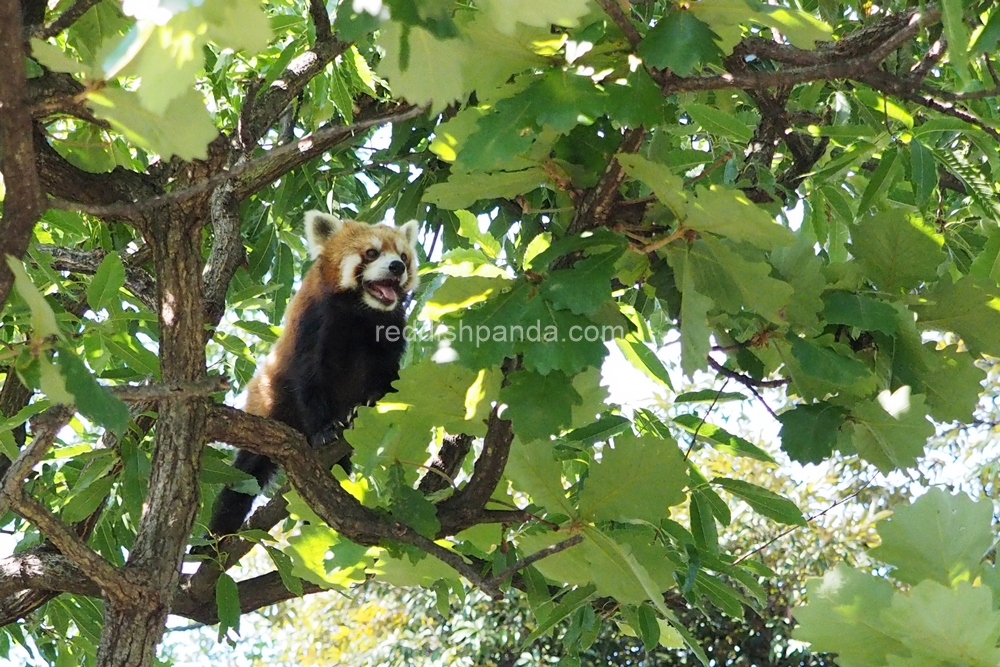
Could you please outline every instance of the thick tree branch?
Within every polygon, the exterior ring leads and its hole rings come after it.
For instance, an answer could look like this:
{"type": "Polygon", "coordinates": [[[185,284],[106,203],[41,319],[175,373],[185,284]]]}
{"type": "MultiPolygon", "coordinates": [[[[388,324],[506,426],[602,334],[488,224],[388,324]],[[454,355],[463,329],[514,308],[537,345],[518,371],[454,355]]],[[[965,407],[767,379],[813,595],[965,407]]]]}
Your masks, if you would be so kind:
{"type": "Polygon", "coordinates": [[[246,254],[241,233],[241,222],[239,212],[239,201],[233,193],[232,181],[221,184],[213,193],[211,200],[211,215],[213,235],[213,242],[210,255],[205,265],[203,278],[204,294],[205,322],[210,326],[209,332],[217,326],[225,313],[225,300],[229,285],[236,270],[246,262],[246,254]]]}
{"type": "MultiPolygon", "coordinates": [[[[69,558],[47,547],[31,549],[0,560],[0,602],[22,591],[50,591],[67,592],[94,597],[101,597],[101,589],[69,558]]],[[[5,615],[0,614],[0,625],[8,620],[5,615]]],[[[0,603],[0,608],[6,607],[0,603]]]]}
{"type": "MultiPolygon", "coordinates": [[[[238,582],[238,588],[241,613],[246,614],[277,603],[298,597],[286,588],[277,571],[269,573],[238,582]]],[[[189,598],[178,598],[170,612],[209,626],[219,622],[217,606],[213,590],[210,598],[201,603],[189,598]]],[[[303,595],[313,594],[326,590],[316,585],[303,581],[303,595]]]]}
{"type": "Polygon", "coordinates": [[[214,406],[208,414],[207,431],[212,439],[230,443],[269,457],[283,468],[291,484],[315,512],[329,525],[353,542],[364,545],[375,545],[387,540],[403,542],[414,546],[443,561],[475,585],[492,596],[499,597],[501,593],[458,554],[442,547],[402,523],[388,524],[371,510],[363,506],[340,485],[315,451],[307,446],[301,433],[280,423],[223,406],[214,406]]]}
{"type": "MultiPolygon", "coordinates": [[[[108,252],[101,249],[87,250],[40,244],[35,248],[52,256],[52,268],[59,271],[89,275],[95,274],[108,252]]],[[[154,312],[158,309],[155,280],[145,269],[135,265],[128,256],[122,257],[126,275],[125,288],[150,310],[154,312]]]]}
{"type": "Polygon", "coordinates": [[[444,436],[440,450],[437,456],[418,485],[418,490],[425,495],[437,492],[452,484],[455,477],[471,448],[473,440],[472,436],[466,434],[448,435],[444,436]]]}
{"type": "MultiPolygon", "coordinates": [[[[577,210],[567,230],[567,235],[577,234],[607,224],[614,209],[614,202],[620,198],[618,190],[625,178],[624,168],[616,159],[612,158],[606,168],[599,182],[589,190],[577,210]]],[[[618,151],[623,154],[635,153],[641,145],[646,133],[643,127],[626,130],[618,151]]]]}
{"type": "Polygon", "coordinates": [[[0,0],[0,107],[0,170],[3,174],[6,192],[0,226],[0,310],[6,302],[13,283],[13,275],[3,258],[8,255],[21,259],[27,250],[35,223],[43,212],[44,208],[32,142],[32,125],[22,46],[21,6],[19,0],[0,0]]]}
{"type": "Polygon", "coordinates": [[[143,197],[131,197],[91,204],[92,196],[75,198],[71,200],[55,199],[49,203],[54,208],[79,211],[100,217],[136,217],[146,212],[163,207],[175,206],[204,194],[225,182],[241,177],[242,181],[236,193],[237,197],[251,193],[270,182],[262,179],[279,177],[291,169],[304,163],[340,142],[352,138],[362,131],[385,124],[414,118],[424,111],[424,107],[407,106],[402,109],[369,118],[347,126],[324,128],[293,143],[272,150],[260,157],[238,165],[230,170],[222,171],[190,187],[179,189],[170,193],[143,197]]]}
{"type": "Polygon", "coordinates": [[[75,2],[47,26],[36,32],[34,36],[40,39],[44,40],[57,35],[72,25],[84,15],[89,9],[98,4],[102,0],[75,0],[75,2]]]}
{"type": "Polygon", "coordinates": [[[860,43],[871,48],[866,50],[858,49],[859,44],[849,43],[843,46],[839,42],[830,47],[817,49],[811,58],[803,54],[802,50],[786,45],[763,46],[766,40],[753,42],[773,60],[792,59],[799,62],[813,61],[813,64],[774,71],[749,71],[690,77],[681,77],[665,72],[658,74],[662,92],[666,95],[677,93],[734,88],[748,90],[792,85],[819,80],[859,78],[875,69],[890,54],[915,36],[924,27],[940,20],[940,10],[930,6],[924,13],[914,10],[888,17],[878,26],[882,30],[865,33],[866,39],[860,43]],[[887,38],[880,38],[888,26],[895,29],[887,38]],[[845,58],[844,53],[853,54],[845,58]],[[902,22],[902,27],[894,28],[902,22]]]}

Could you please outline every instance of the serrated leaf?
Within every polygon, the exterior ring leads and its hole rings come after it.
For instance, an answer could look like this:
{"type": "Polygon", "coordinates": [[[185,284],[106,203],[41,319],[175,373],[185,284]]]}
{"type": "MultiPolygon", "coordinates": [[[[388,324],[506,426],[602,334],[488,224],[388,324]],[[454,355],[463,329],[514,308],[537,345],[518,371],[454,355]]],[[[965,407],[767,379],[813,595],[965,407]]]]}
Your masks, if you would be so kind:
{"type": "Polygon", "coordinates": [[[423,494],[409,485],[402,467],[398,462],[390,467],[386,489],[389,499],[389,510],[393,519],[411,527],[423,536],[433,539],[441,527],[436,508],[423,494]]]}
{"type": "Polygon", "coordinates": [[[683,180],[678,176],[674,175],[667,165],[654,162],[635,154],[623,154],[615,155],[616,160],[622,165],[631,177],[641,181],[649,187],[660,202],[667,206],[673,213],[675,218],[682,219],[686,213],[687,203],[687,196],[683,187],[683,180]]]}
{"type": "Polygon", "coordinates": [[[477,244],[482,251],[491,259],[495,259],[501,250],[500,243],[487,232],[480,231],[479,226],[478,217],[469,212],[464,210],[459,210],[454,213],[459,222],[458,234],[477,244]]]}
{"type": "Polygon", "coordinates": [[[927,204],[938,184],[938,176],[937,163],[933,153],[925,147],[917,138],[913,138],[909,143],[912,184],[917,207],[923,208],[927,204]]]}
{"type": "Polygon", "coordinates": [[[595,521],[608,520],[625,521],[639,519],[655,524],[670,514],[669,507],[684,502],[686,495],[683,490],[686,485],[683,458],[675,442],[649,437],[638,437],[626,433],[615,437],[615,448],[604,447],[601,462],[591,465],[589,475],[579,499],[580,514],[595,521]]]}
{"type": "Polygon", "coordinates": [[[571,425],[572,421],[572,406],[582,404],[582,398],[573,387],[568,376],[560,371],[553,371],[545,375],[529,371],[519,371],[508,376],[509,384],[500,390],[500,400],[508,405],[504,416],[512,422],[515,434],[526,442],[543,439],[571,425]]]}
{"type": "Polygon", "coordinates": [[[814,652],[837,652],[838,662],[846,667],[861,667],[867,665],[885,665],[888,654],[906,655],[907,650],[899,640],[886,630],[884,619],[892,603],[894,592],[892,586],[887,580],[857,571],[841,562],[825,574],[822,579],[812,578],[807,581],[807,605],[795,608],[795,616],[800,625],[793,631],[793,638],[810,643],[814,652]]]}
{"type": "Polygon", "coordinates": [[[87,299],[90,306],[95,311],[108,307],[115,302],[119,291],[124,285],[125,279],[125,269],[118,254],[113,252],[106,254],[87,289],[87,299]]]}
{"type": "Polygon", "coordinates": [[[465,310],[485,301],[492,295],[511,285],[511,281],[506,279],[480,276],[451,276],[428,297],[418,315],[418,319],[436,321],[449,314],[465,310]]]}
{"type": "Polygon", "coordinates": [[[106,499],[115,480],[115,476],[107,476],[96,480],[74,493],[63,507],[60,513],[60,518],[67,523],[75,523],[83,520],[92,514],[106,499]]]}
{"type": "Polygon", "coordinates": [[[27,274],[21,261],[11,255],[7,255],[6,262],[14,277],[14,286],[19,295],[28,304],[31,314],[32,339],[39,342],[51,336],[61,336],[60,330],[53,311],[40,292],[34,285],[27,274]]]}
{"type": "Polygon", "coordinates": [[[450,210],[465,209],[480,200],[499,198],[511,198],[531,191],[545,184],[549,179],[542,168],[531,168],[519,171],[486,173],[479,172],[469,173],[452,173],[446,182],[432,185],[425,190],[422,201],[450,210]]]}
{"type": "Polygon", "coordinates": [[[853,445],[862,458],[876,465],[883,473],[912,466],[923,452],[926,441],[934,432],[934,427],[926,418],[926,412],[923,395],[910,395],[909,387],[905,385],[892,394],[884,390],[875,401],[859,401],[852,407],[848,419],[853,445]],[[883,405],[889,405],[892,415],[883,405]]]}
{"type": "Polygon", "coordinates": [[[833,29],[830,25],[807,12],[792,8],[759,4],[752,20],[776,29],[786,36],[791,44],[802,49],[814,49],[817,42],[832,41],[833,29]]]}
{"type": "Polygon", "coordinates": [[[576,514],[565,495],[562,483],[562,465],[554,458],[552,445],[546,441],[531,442],[527,444],[521,438],[516,438],[512,444],[505,474],[510,480],[515,489],[528,494],[534,503],[541,505],[551,512],[569,515],[576,514]]]}
{"type": "Polygon", "coordinates": [[[872,556],[893,566],[892,575],[895,579],[915,585],[926,578],[950,587],[960,580],[974,580],[978,575],[982,559],[993,543],[992,523],[993,507],[988,500],[974,501],[963,493],[953,495],[939,488],[933,488],[911,504],[897,507],[891,518],[878,523],[877,529],[882,543],[870,552],[872,556]]]}
{"type": "Polygon", "coordinates": [[[913,587],[908,596],[898,594],[893,597],[891,607],[883,616],[885,629],[899,638],[912,657],[925,665],[950,663],[972,667],[989,667],[1000,663],[1000,650],[996,645],[1000,629],[1000,612],[995,609],[990,590],[984,586],[974,586],[968,581],[959,581],[953,588],[946,587],[934,581],[925,580],[913,587]]]}
{"type": "Polygon", "coordinates": [[[951,331],[958,334],[972,353],[977,355],[983,353],[1000,357],[1000,302],[995,289],[969,276],[962,277],[956,283],[946,276],[936,285],[914,309],[918,316],[917,325],[924,330],[951,331]]]}
{"type": "Polygon", "coordinates": [[[58,350],[57,361],[61,372],[65,379],[65,387],[73,396],[73,402],[80,413],[111,431],[123,434],[128,425],[130,418],[128,409],[122,401],[110,394],[107,389],[98,384],[93,376],[84,364],[68,346],[61,345],[58,350]]]}
{"type": "Polygon", "coordinates": [[[650,65],[658,69],[670,68],[676,74],[683,77],[691,74],[697,66],[706,63],[717,62],[721,56],[721,51],[715,42],[716,36],[708,26],[688,11],[681,10],[671,12],[659,21],[646,35],[637,48],[637,54],[650,65]]]}
{"type": "Polygon", "coordinates": [[[806,339],[794,337],[790,351],[800,366],[802,373],[817,381],[831,386],[831,391],[843,387],[858,395],[868,394],[876,388],[876,378],[867,364],[856,358],[839,353],[835,350],[806,339]]]}
{"type": "Polygon", "coordinates": [[[590,600],[596,592],[596,587],[591,584],[570,590],[562,595],[558,603],[529,635],[521,645],[526,647],[545,634],[558,623],[590,600]]]}
{"type": "Polygon", "coordinates": [[[798,507],[792,501],[769,490],[742,480],[730,479],[717,477],[713,479],[712,483],[718,485],[747,502],[755,511],[762,515],[784,524],[804,526],[806,521],[798,507]]]}
{"type": "Polygon", "coordinates": [[[711,444],[714,449],[735,456],[747,457],[766,462],[775,463],[774,459],[767,452],[746,440],[727,431],[713,424],[705,422],[695,414],[678,414],[672,420],[688,432],[693,434],[697,431],[699,438],[711,444]]]}
{"type": "Polygon", "coordinates": [[[455,161],[455,168],[464,171],[483,171],[506,170],[521,166],[519,157],[530,148],[537,135],[537,128],[535,111],[536,101],[525,90],[515,96],[499,100],[491,111],[478,119],[473,132],[468,135],[455,161]]]}
{"type": "Polygon", "coordinates": [[[301,580],[292,574],[293,563],[291,558],[279,549],[265,545],[265,549],[275,566],[284,585],[288,591],[300,598],[303,594],[303,588],[301,580]]]}
{"type": "Polygon", "coordinates": [[[460,60],[455,57],[455,51],[464,45],[460,39],[441,40],[422,27],[414,25],[404,25],[394,21],[386,21],[381,25],[377,42],[387,55],[379,62],[377,70],[380,75],[388,80],[394,95],[416,104],[431,103],[433,113],[437,113],[453,101],[464,97],[466,93],[460,60]]]}
{"type": "Polygon", "coordinates": [[[896,292],[918,286],[922,282],[937,278],[937,267],[946,259],[939,238],[919,220],[897,209],[880,212],[861,220],[852,234],[851,251],[864,270],[866,275],[881,291],[896,292]]]}
{"type": "Polygon", "coordinates": [[[859,214],[866,214],[871,207],[879,203],[885,198],[886,194],[895,181],[901,171],[897,160],[900,153],[896,147],[891,147],[882,153],[881,158],[866,187],[859,201],[857,210],[859,214]]]}
{"type": "Polygon", "coordinates": [[[684,106],[684,110],[694,122],[707,132],[714,135],[718,135],[732,139],[742,144],[749,142],[753,135],[753,130],[731,114],[707,105],[695,103],[691,103],[684,106]]]}
{"type": "MultiPolygon", "coordinates": [[[[559,310],[539,293],[528,299],[520,321],[516,326],[507,325],[506,335],[514,339],[514,350],[522,354],[525,368],[546,375],[553,371],[561,371],[567,374],[575,374],[589,367],[600,367],[608,351],[603,341],[625,336],[626,332],[625,325],[600,325],[585,317],[566,310],[559,310]]],[[[493,336],[505,333],[502,329],[493,332],[493,336]]]]}
{"type": "Polygon", "coordinates": [[[800,405],[779,415],[778,420],[783,424],[779,433],[782,449],[794,460],[801,463],[818,463],[828,458],[832,453],[839,435],[839,431],[845,422],[847,409],[825,402],[800,405]]]}
{"type": "Polygon", "coordinates": [[[880,331],[891,336],[896,334],[896,311],[891,305],[878,299],[864,295],[841,291],[835,291],[824,294],[822,298],[824,306],[823,315],[827,322],[835,324],[841,324],[867,331],[880,331]]]}
{"type": "Polygon", "coordinates": [[[508,34],[512,33],[519,23],[548,29],[552,24],[569,27],[575,27],[581,17],[585,15],[589,9],[587,0],[548,0],[543,5],[531,0],[481,0],[481,4],[487,14],[501,32],[508,34]]]}
{"type": "Polygon", "coordinates": [[[240,604],[238,586],[234,579],[226,573],[221,573],[216,584],[216,602],[219,620],[219,638],[224,637],[230,628],[235,630],[236,634],[239,634],[240,619],[242,612],[240,604]]]}
{"type": "Polygon", "coordinates": [[[794,234],[787,228],[776,222],[768,212],[752,203],[741,191],[717,185],[713,185],[708,188],[701,186],[696,187],[696,196],[688,202],[687,217],[682,220],[684,226],[699,232],[706,232],[731,239],[737,242],[746,242],[765,250],[772,250],[775,246],[790,245],[796,240],[794,234]]]}
{"type": "Polygon", "coordinates": [[[637,369],[643,372],[647,377],[672,390],[673,388],[667,369],[653,350],[648,347],[646,343],[638,339],[633,334],[622,338],[618,338],[615,342],[627,360],[637,369]]]}
{"type": "Polygon", "coordinates": [[[589,255],[576,262],[571,268],[557,270],[551,273],[540,287],[540,293],[558,309],[567,309],[579,315],[592,314],[610,297],[611,287],[611,279],[615,273],[615,265],[621,255],[616,251],[589,255]]]}
{"type": "Polygon", "coordinates": [[[156,114],[143,107],[136,93],[121,89],[103,88],[88,93],[89,105],[95,116],[107,121],[129,140],[165,158],[175,155],[183,160],[204,159],[207,155],[207,145],[218,135],[218,131],[205,106],[204,99],[200,93],[192,89],[173,98],[162,115],[156,114]]]}

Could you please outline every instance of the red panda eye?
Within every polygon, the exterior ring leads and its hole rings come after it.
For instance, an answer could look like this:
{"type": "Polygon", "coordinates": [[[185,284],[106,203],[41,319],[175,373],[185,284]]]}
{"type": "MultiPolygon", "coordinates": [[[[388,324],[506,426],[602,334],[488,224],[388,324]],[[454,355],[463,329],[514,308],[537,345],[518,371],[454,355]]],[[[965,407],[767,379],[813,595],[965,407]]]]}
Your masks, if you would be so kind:
{"type": "Polygon", "coordinates": [[[369,260],[374,260],[378,258],[380,254],[378,250],[372,248],[365,251],[365,257],[369,260]]]}
{"type": "Polygon", "coordinates": [[[401,256],[401,261],[405,263],[408,262],[408,255],[405,253],[404,252],[401,256]]]}

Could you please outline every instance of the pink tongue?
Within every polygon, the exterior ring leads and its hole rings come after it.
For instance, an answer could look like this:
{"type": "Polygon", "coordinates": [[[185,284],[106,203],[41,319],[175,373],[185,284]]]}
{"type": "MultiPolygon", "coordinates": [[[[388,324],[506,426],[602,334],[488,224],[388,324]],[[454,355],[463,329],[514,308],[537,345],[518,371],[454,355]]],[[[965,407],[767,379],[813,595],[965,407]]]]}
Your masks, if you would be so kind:
{"type": "Polygon", "coordinates": [[[395,291],[391,285],[379,283],[371,283],[369,286],[371,290],[375,292],[384,302],[389,302],[395,299],[395,291]]]}

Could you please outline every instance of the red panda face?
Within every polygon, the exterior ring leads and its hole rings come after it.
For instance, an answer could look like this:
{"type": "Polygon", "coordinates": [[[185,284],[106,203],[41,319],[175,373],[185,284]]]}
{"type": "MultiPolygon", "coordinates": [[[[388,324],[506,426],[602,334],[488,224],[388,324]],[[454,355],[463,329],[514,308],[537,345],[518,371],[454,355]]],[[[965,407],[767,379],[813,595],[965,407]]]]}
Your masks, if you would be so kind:
{"type": "Polygon", "coordinates": [[[391,311],[418,285],[416,251],[418,223],[412,220],[398,228],[382,224],[370,225],[340,218],[317,211],[310,211],[305,214],[307,239],[311,256],[315,259],[323,278],[324,288],[336,291],[357,291],[363,303],[376,310],[391,311]]]}

